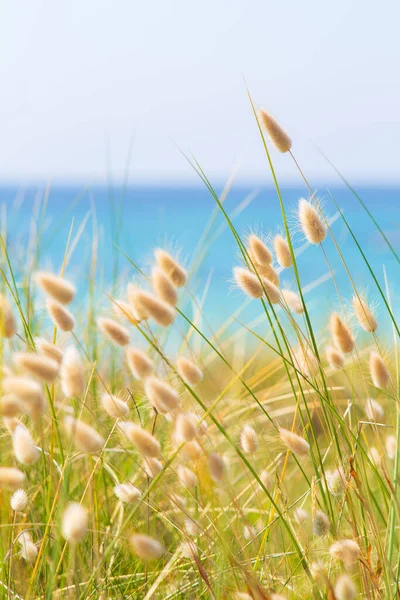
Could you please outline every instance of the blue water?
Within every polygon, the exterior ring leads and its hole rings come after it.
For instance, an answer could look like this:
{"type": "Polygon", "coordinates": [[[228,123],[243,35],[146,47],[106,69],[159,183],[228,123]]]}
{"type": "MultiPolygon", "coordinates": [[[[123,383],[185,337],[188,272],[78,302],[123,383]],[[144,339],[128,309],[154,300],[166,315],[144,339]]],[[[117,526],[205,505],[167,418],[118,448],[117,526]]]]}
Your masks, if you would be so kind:
{"type": "MultiPolygon", "coordinates": [[[[136,272],[123,255],[116,250],[114,242],[134,261],[142,267],[149,268],[152,248],[159,245],[180,249],[184,261],[189,264],[215,209],[215,201],[206,189],[140,187],[124,189],[52,187],[50,191],[43,225],[41,266],[60,269],[70,227],[73,222],[73,237],[87,218],[84,231],[77,244],[67,271],[75,281],[86,280],[90,272],[93,230],[97,231],[99,242],[96,278],[99,285],[109,290],[118,254],[119,285],[122,289],[136,272]]],[[[242,303],[243,297],[229,282],[233,265],[238,263],[236,243],[221,213],[217,213],[207,239],[213,238],[218,233],[192,280],[191,287],[197,297],[201,297],[207,280],[211,277],[205,308],[211,323],[217,323],[229,316],[242,303]]],[[[399,296],[400,267],[377,230],[350,191],[343,187],[329,190],[320,189],[319,197],[325,198],[325,212],[332,217],[336,212],[330,193],[343,211],[374,270],[380,283],[384,286],[383,267],[387,269],[396,315],[399,296]]],[[[38,227],[40,210],[43,204],[43,190],[34,188],[22,190],[10,187],[0,189],[1,203],[6,207],[8,244],[11,258],[17,263],[24,264],[28,237],[34,222],[38,227]]],[[[274,234],[281,228],[282,220],[277,196],[273,189],[249,187],[233,187],[224,204],[227,213],[232,214],[250,193],[256,191],[257,195],[233,221],[240,235],[252,228],[274,234]]],[[[399,209],[400,189],[376,188],[356,189],[374,215],[396,251],[400,252],[399,209]]],[[[332,228],[356,285],[367,289],[370,298],[382,305],[375,284],[342,219],[337,219],[332,228]]],[[[307,286],[329,272],[320,248],[309,247],[299,258],[300,274],[303,286],[307,286]]],[[[323,323],[326,318],[326,311],[339,305],[333,281],[329,279],[309,295],[310,306],[315,319],[323,323]]],[[[344,299],[351,298],[351,285],[332,241],[327,239],[325,248],[344,299]]],[[[295,236],[295,246],[300,247],[304,240],[296,230],[294,213],[298,199],[307,193],[303,188],[283,188],[283,198],[295,236]]],[[[291,270],[282,273],[281,280],[293,285],[293,275],[291,270]]],[[[259,308],[250,307],[242,318],[246,320],[258,314],[259,308]]]]}

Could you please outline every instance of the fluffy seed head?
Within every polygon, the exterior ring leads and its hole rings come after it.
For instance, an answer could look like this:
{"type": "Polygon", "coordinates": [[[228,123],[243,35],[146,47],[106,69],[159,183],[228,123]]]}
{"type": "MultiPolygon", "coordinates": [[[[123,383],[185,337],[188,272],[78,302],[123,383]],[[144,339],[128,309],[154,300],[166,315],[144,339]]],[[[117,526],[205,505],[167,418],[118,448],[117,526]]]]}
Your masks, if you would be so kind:
{"type": "Polygon", "coordinates": [[[150,402],[157,410],[163,414],[173,412],[179,407],[179,395],[170,385],[154,376],[149,376],[145,382],[145,392],[150,402]]]}
{"type": "Polygon", "coordinates": [[[396,455],[397,445],[397,441],[395,436],[394,435],[390,435],[386,437],[385,444],[387,454],[388,458],[392,460],[394,459],[396,455]]]}
{"type": "Polygon", "coordinates": [[[194,488],[198,484],[198,479],[195,473],[189,468],[182,465],[177,466],[177,474],[180,481],[182,485],[188,489],[194,488]]]}
{"type": "Polygon", "coordinates": [[[133,324],[136,324],[140,322],[140,318],[139,318],[131,304],[120,299],[114,301],[113,305],[113,309],[115,314],[118,318],[122,318],[133,324]]]}
{"type": "Polygon", "coordinates": [[[48,312],[55,325],[63,331],[68,332],[74,328],[75,322],[73,315],[61,304],[55,300],[49,299],[46,304],[48,312]]]}
{"type": "Polygon", "coordinates": [[[238,286],[244,293],[252,298],[258,299],[262,297],[263,293],[263,289],[258,277],[253,273],[246,269],[241,267],[235,267],[233,270],[234,278],[238,286]]]}
{"type": "Polygon", "coordinates": [[[26,493],[23,489],[19,489],[15,491],[10,500],[10,505],[13,511],[18,512],[19,512],[23,511],[26,507],[28,503],[28,497],[26,493]]]}
{"type": "Polygon", "coordinates": [[[302,456],[307,455],[310,448],[308,442],[304,438],[297,434],[284,428],[279,428],[279,434],[282,441],[289,450],[295,454],[302,456]]]}
{"type": "Polygon", "coordinates": [[[135,553],[137,557],[144,561],[155,560],[160,558],[165,552],[163,545],[158,541],[146,535],[137,533],[130,536],[130,544],[134,553],[135,553]]]}
{"type": "Polygon", "coordinates": [[[251,234],[248,238],[248,247],[251,258],[259,265],[263,266],[267,266],[271,264],[272,260],[272,255],[270,251],[264,242],[255,234],[251,234]]]}
{"type": "Polygon", "coordinates": [[[324,566],[321,562],[317,561],[319,562],[315,562],[310,565],[310,570],[313,578],[318,582],[322,582],[325,580],[326,576],[326,572],[324,566]]]}
{"type": "Polygon", "coordinates": [[[319,510],[314,514],[313,525],[313,530],[314,534],[318,537],[323,537],[329,533],[330,526],[330,522],[328,517],[323,511],[319,510]]]}
{"type": "Polygon", "coordinates": [[[14,316],[9,303],[6,297],[2,294],[0,294],[0,337],[11,338],[15,334],[16,328],[16,324],[14,316]]]}
{"type": "Polygon", "coordinates": [[[61,348],[49,341],[43,338],[38,338],[37,336],[34,340],[37,351],[39,355],[46,356],[52,359],[61,364],[63,356],[63,352],[61,348]]]}
{"type": "Polygon", "coordinates": [[[278,286],[280,281],[279,276],[275,270],[272,265],[268,265],[262,266],[255,263],[255,272],[257,272],[259,276],[268,281],[272,283],[273,285],[278,286]]]}
{"type": "Polygon", "coordinates": [[[47,294],[53,298],[53,299],[62,304],[69,304],[73,299],[77,289],[68,281],[63,278],[52,273],[40,271],[35,274],[35,279],[40,288],[47,294]]]}
{"type": "Polygon", "coordinates": [[[292,259],[289,247],[286,240],[280,235],[276,235],[273,241],[273,244],[277,260],[280,266],[284,268],[289,268],[292,264],[292,259]]]}
{"type": "Polygon", "coordinates": [[[294,292],[287,289],[281,291],[283,298],[287,305],[288,305],[289,309],[298,314],[304,313],[304,308],[298,295],[294,292]]]}
{"type": "Polygon", "coordinates": [[[128,364],[133,376],[137,379],[143,380],[150,376],[154,371],[154,363],[144,352],[139,349],[132,347],[128,347],[126,351],[126,356],[128,364]]]}
{"type": "Polygon", "coordinates": [[[12,441],[14,453],[16,460],[22,464],[27,465],[32,465],[39,459],[40,453],[34,442],[34,441],[30,433],[26,427],[22,425],[17,425],[12,434],[12,441]]]}
{"type": "Polygon", "coordinates": [[[260,123],[267,133],[270,140],[277,150],[282,153],[286,153],[290,150],[292,146],[292,142],[290,138],[282,128],[272,116],[271,114],[261,108],[258,113],[258,116],[260,123]]]}
{"type": "Polygon", "coordinates": [[[27,371],[31,374],[49,383],[52,383],[58,374],[59,368],[59,363],[53,359],[46,356],[41,356],[36,354],[19,352],[13,355],[13,360],[16,366],[23,370],[27,371]]]}
{"type": "Polygon", "coordinates": [[[201,456],[202,452],[201,446],[199,444],[196,440],[191,440],[193,441],[186,442],[182,448],[181,450],[181,454],[188,460],[196,460],[201,456]]]}
{"type": "Polygon", "coordinates": [[[334,590],[335,596],[337,600],[354,600],[357,595],[357,589],[354,583],[348,575],[344,574],[337,579],[334,590]]]}
{"type": "Polygon", "coordinates": [[[378,353],[374,351],[370,353],[369,361],[369,365],[372,381],[375,387],[382,388],[387,387],[390,381],[390,374],[388,369],[383,359],[378,353]]]}
{"type": "Polygon", "coordinates": [[[129,409],[126,403],[115,395],[104,393],[101,399],[102,406],[109,416],[115,419],[121,418],[125,417],[128,413],[129,409]]]}
{"type": "Polygon", "coordinates": [[[78,396],[84,395],[85,387],[84,365],[78,352],[74,346],[68,346],[64,353],[60,371],[62,388],[64,393],[67,397],[78,396]]]}
{"type": "Polygon", "coordinates": [[[87,511],[81,504],[74,502],[69,504],[63,514],[62,521],[62,534],[65,540],[71,543],[76,543],[82,541],[87,532],[88,526],[88,516],[87,511]]]}
{"type": "Polygon", "coordinates": [[[150,478],[154,478],[163,470],[163,466],[160,460],[154,457],[146,457],[143,463],[143,467],[146,473],[150,478]]]}
{"type": "Polygon", "coordinates": [[[127,328],[121,325],[116,321],[112,319],[104,317],[97,318],[97,324],[100,330],[106,335],[115,343],[120,346],[126,346],[129,342],[129,332],[127,328]]]}
{"type": "Polygon", "coordinates": [[[157,265],[168,275],[176,287],[182,287],[186,282],[187,278],[187,274],[185,270],[169,253],[162,249],[157,248],[154,253],[157,265]]]}
{"type": "Polygon", "coordinates": [[[330,473],[326,473],[327,484],[330,493],[334,496],[340,496],[345,491],[346,487],[346,477],[344,473],[342,468],[339,468],[334,471],[330,473]]]}
{"type": "Polygon", "coordinates": [[[103,448],[105,441],[103,437],[93,428],[87,424],[71,416],[67,416],[64,420],[64,427],[67,434],[73,441],[75,446],[84,453],[94,453],[98,452],[103,448]]]}
{"type": "Polygon", "coordinates": [[[24,560],[30,564],[34,563],[38,554],[38,550],[36,546],[32,540],[30,534],[26,531],[19,536],[18,541],[21,547],[21,556],[24,560]]]}
{"type": "Polygon", "coordinates": [[[25,479],[25,474],[17,468],[11,467],[0,467],[0,488],[2,489],[4,488],[17,489],[24,483],[25,479]]]}
{"type": "Polygon", "coordinates": [[[114,488],[114,492],[118,499],[126,503],[133,503],[137,501],[141,496],[140,490],[133,485],[129,483],[123,483],[115,486],[114,488]]]}
{"type": "Polygon", "coordinates": [[[132,422],[121,422],[119,426],[128,439],[138,450],[144,457],[155,457],[159,456],[161,449],[160,443],[158,441],[152,434],[148,432],[138,425],[132,422]]]}
{"type": "Polygon", "coordinates": [[[315,354],[308,348],[303,346],[300,346],[293,350],[293,359],[295,367],[302,373],[307,377],[312,378],[316,376],[319,372],[319,365],[318,360],[315,354]]]}
{"type": "Polygon", "coordinates": [[[304,199],[299,200],[299,208],[298,215],[301,227],[306,238],[311,244],[318,244],[324,240],[326,236],[326,231],[323,223],[317,211],[311,203],[304,199]]]}
{"type": "Polygon", "coordinates": [[[367,303],[362,300],[359,296],[353,296],[352,302],[354,313],[360,325],[364,330],[368,332],[373,332],[377,330],[378,324],[372,312],[367,303]]]}
{"type": "Polygon", "coordinates": [[[225,468],[224,462],[222,458],[216,453],[211,453],[208,458],[209,472],[212,479],[215,483],[220,483],[223,479],[225,468]]]}
{"type": "Polygon", "coordinates": [[[334,559],[339,560],[347,567],[351,566],[356,562],[358,557],[360,554],[360,548],[357,542],[351,539],[343,539],[335,542],[330,546],[329,550],[330,554],[334,559]]]}
{"type": "Polygon", "coordinates": [[[335,368],[336,369],[342,369],[344,366],[344,358],[341,352],[336,348],[332,346],[327,346],[325,352],[327,360],[331,366],[335,368]]]}
{"type": "Polygon", "coordinates": [[[141,313],[151,318],[159,325],[165,327],[171,325],[175,318],[176,312],[174,308],[168,303],[149,292],[147,292],[138,288],[131,293],[130,297],[134,306],[138,306],[141,313]]]}
{"type": "Polygon", "coordinates": [[[162,269],[158,267],[154,267],[152,270],[152,277],[151,275],[153,289],[157,296],[172,306],[176,305],[178,296],[176,287],[171,278],[162,269]]]}
{"type": "Polygon", "coordinates": [[[188,359],[181,356],[177,358],[176,364],[177,370],[182,379],[189,385],[192,386],[196,385],[202,381],[203,377],[203,373],[193,362],[188,359]]]}
{"type": "Polygon", "coordinates": [[[273,304],[277,304],[280,300],[281,298],[281,294],[279,290],[274,283],[273,283],[264,277],[262,279],[263,289],[264,287],[263,292],[268,300],[273,304]]]}
{"type": "Polygon", "coordinates": [[[299,507],[294,510],[294,518],[298,524],[302,524],[307,521],[309,515],[308,514],[306,510],[301,507],[299,507]]]}
{"type": "Polygon", "coordinates": [[[2,417],[9,418],[15,417],[19,414],[26,412],[23,403],[14,395],[9,394],[4,396],[0,400],[0,414],[2,417]]]}
{"type": "Polygon", "coordinates": [[[259,476],[261,481],[265,488],[270,488],[273,482],[273,477],[271,473],[266,469],[264,469],[259,476]]]}
{"type": "Polygon", "coordinates": [[[42,388],[38,382],[27,377],[17,376],[11,376],[3,379],[3,391],[10,395],[15,396],[23,403],[24,408],[24,412],[28,412],[31,416],[36,417],[43,413],[44,407],[44,400],[42,388]]]}
{"type": "Polygon", "coordinates": [[[376,447],[372,446],[371,446],[368,453],[368,456],[372,463],[374,463],[377,468],[379,468],[381,464],[381,455],[379,451],[376,447]]]}
{"type": "Polygon", "coordinates": [[[344,325],[343,321],[341,319],[338,314],[334,312],[331,316],[329,325],[332,338],[336,347],[344,354],[352,352],[355,346],[354,339],[348,327],[344,325]]]}
{"type": "Polygon", "coordinates": [[[382,421],[384,415],[384,411],[381,405],[375,400],[369,397],[366,402],[365,411],[367,418],[371,421],[375,422],[382,421]]]}
{"type": "Polygon", "coordinates": [[[189,442],[195,438],[197,434],[197,425],[195,419],[189,414],[181,413],[177,415],[176,424],[176,437],[178,442],[189,442]]]}
{"type": "Polygon", "coordinates": [[[240,441],[243,451],[246,453],[252,454],[255,453],[258,447],[258,437],[254,429],[250,425],[246,424],[243,428],[241,434],[240,441]]]}

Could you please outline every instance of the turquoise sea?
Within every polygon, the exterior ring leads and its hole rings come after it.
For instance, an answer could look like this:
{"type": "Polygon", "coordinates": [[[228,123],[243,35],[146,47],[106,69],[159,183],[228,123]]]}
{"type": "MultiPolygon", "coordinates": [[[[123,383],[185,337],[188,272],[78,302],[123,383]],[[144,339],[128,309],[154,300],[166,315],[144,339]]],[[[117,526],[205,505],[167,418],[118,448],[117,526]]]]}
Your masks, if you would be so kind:
{"type": "MultiPolygon", "coordinates": [[[[207,288],[205,307],[208,318],[215,324],[229,316],[241,305],[243,297],[230,283],[232,268],[238,261],[235,240],[214,200],[205,188],[161,187],[104,188],[100,187],[70,187],[53,185],[49,191],[44,214],[45,189],[38,187],[27,188],[5,187],[0,189],[2,229],[6,220],[8,249],[15,264],[24,264],[28,241],[36,229],[41,230],[42,250],[40,265],[60,269],[71,225],[73,229],[72,240],[78,235],[67,271],[74,280],[86,282],[90,272],[93,231],[98,235],[97,283],[101,288],[110,289],[115,274],[118,270],[118,287],[121,292],[136,272],[122,253],[127,255],[141,267],[148,268],[151,261],[151,251],[156,246],[180,249],[181,257],[189,266],[196,251],[203,256],[190,284],[196,298],[201,298],[207,288]]],[[[331,200],[333,196],[347,219],[381,285],[385,286],[384,273],[386,268],[395,313],[400,312],[397,308],[400,294],[400,266],[369,218],[350,191],[346,187],[325,189],[321,186],[318,196],[324,199],[325,214],[336,219],[332,225],[332,230],[356,285],[367,290],[370,299],[381,305],[377,288],[363,259],[331,200]]],[[[276,233],[281,229],[282,219],[275,190],[248,186],[231,188],[224,205],[240,235],[250,230],[276,233]]],[[[334,283],[321,250],[307,246],[300,255],[299,262],[302,286],[312,286],[319,280],[323,281],[307,295],[315,319],[324,322],[327,310],[339,305],[334,283]]],[[[400,189],[383,187],[356,188],[359,194],[377,220],[396,251],[400,252],[400,224],[399,211],[400,189]]],[[[330,264],[345,301],[351,298],[351,284],[332,240],[326,240],[325,248],[330,264]]],[[[283,187],[283,196],[296,246],[302,248],[304,241],[296,225],[295,213],[297,201],[307,193],[303,188],[283,187]]],[[[281,274],[281,281],[293,287],[293,273],[286,271],[281,274]]],[[[248,307],[245,319],[253,317],[259,309],[248,307]]]]}

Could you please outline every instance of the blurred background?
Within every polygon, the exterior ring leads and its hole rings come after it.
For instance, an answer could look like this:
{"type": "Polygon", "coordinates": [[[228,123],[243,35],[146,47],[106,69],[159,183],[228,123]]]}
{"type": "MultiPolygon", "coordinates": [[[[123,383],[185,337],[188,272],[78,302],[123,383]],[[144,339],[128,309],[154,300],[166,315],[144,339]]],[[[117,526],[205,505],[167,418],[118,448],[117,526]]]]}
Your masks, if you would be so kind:
{"type": "MultiPolygon", "coordinates": [[[[291,136],[296,159],[325,202],[327,213],[333,217],[337,212],[331,194],[345,213],[379,276],[395,267],[395,260],[353,196],[317,149],[321,149],[365,200],[397,251],[400,247],[398,224],[399,176],[397,142],[400,136],[399,26],[400,6],[395,0],[377,4],[371,0],[324,2],[313,0],[277,2],[262,0],[204,0],[200,3],[183,0],[144,2],[95,0],[60,2],[52,0],[16,0],[0,4],[0,75],[2,84],[0,119],[0,191],[2,229],[17,258],[24,259],[27,241],[40,234],[44,261],[59,269],[71,225],[79,234],[71,267],[86,272],[91,261],[93,232],[99,238],[98,278],[104,285],[131,277],[132,267],[117,247],[142,265],[156,244],[182,249],[181,256],[189,262],[201,248],[196,284],[200,295],[209,277],[211,306],[231,312],[239,300],[226,284],[235,260],[235,243],[220,214],[213,216],[215,202],[184,156],[192,153],[219,194],[229,182],[226,206],[241,234],[253,227],[275,234],[281,221],[277,198],[247,94],[246,84],[257,107],[262,105],[274,114],[291,136]]],[[[273,159],[289,214],[307,191],[290,157],[273,152],[273,159]]],[[[336,234],[354,268],[361,261],[341,219],[334,224],[336,234]]],[[[306,251],[302,260],[305,286],[327,275],[325,263],[309,265],[306,251]]],[[[354,274],[356,283],[369,285],[368,270],[360,265],[354,274]]],[[[328,297],[334,286],[328,278],[321,288],[321,297],[328,297]]],[[[340,268],[336,253],[332,258],[333,268],[340,268]]]]}

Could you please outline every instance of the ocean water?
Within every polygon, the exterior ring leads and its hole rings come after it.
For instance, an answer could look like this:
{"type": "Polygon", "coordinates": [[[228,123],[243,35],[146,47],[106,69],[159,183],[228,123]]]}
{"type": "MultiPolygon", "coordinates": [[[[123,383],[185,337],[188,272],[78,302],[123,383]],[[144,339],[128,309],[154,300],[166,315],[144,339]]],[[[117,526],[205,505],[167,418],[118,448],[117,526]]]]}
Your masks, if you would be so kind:
{"type": "MultiPolygon", "coordinates": [[[[158,245],[177,251],[189,268],[196,256],[196,271],[192,276],[190,287],[194,297],[199,300],[205,296],[204,312],[213,327],[233,314],[243,301],[243,295],[235,290],[231,280],[232,267],[239,262],[236,242],[214,200],[205,188],[166,187],[96,188],[51,186],[44,210],[45,189],[40,188],[19,189],[11,187],[0,189],[2,229],[7,228],[7,242],[11,258],[16,264],[25,264],[27,243],[35,231],[40,231],[41,247],[39,262],[42,267],[60,268],[71,226],[74,249],[67,270],[71,278],[81,282],[81,294],[90,274],[94,233],[98,242],[96,280],[99,287],[109,289],[118,272],[118,291],[122,292],[127,283],[137,274],[123,253],[146,271],[150,267],[152,249],[158,245]]],[[[394,312],[398,314],[400,266],[365,212],[350,191],[344,187],[325,190],[321,187],[318,197],[323,199],[326,214],[333,218],[332,229],[356,287],[367,290],[370,300],[382,306],[378,290],[361,255],[331,199],[332,195],[343,212],[375,273],[380,285],[385,286],[384,269],[387,273],[394,312]]],[[[320,249],[309,246],[304,249],[304,239],[298,230],[295,217],[297,202],[307,192],[302,188],[283,188],[282,192],[296,248],[303,248],[299,258],[300,277],[307,294],[311,313],[318,326],[324,323],[328,311],[339,305],[335,281],[345,301],[351,298],[352,286],[334,243],[329,238],[324,245],[335,280],[329,275],[329,268],[320,249]]],[[[239,233],[244,234],[252,229],[267,234],[282,231],[282,218],[276,193],[273,188],[233,187],[223,204],[239,233]]],[[[382,187],[356,189],[381,226],[396,251],[400,252],[399,189],[382,187]]],[[[259,306],[251,305],[239,317],[246,321],[259,315],[259,306]]],[[[284,270],[280,276],[284,284],[295,289],[292,270],[284,270]]],[[[194,302],[187,296],[181,301],[188,306],[194,302]]],[[[379,309],[388,324],[384,309],[379,309]]]]}

